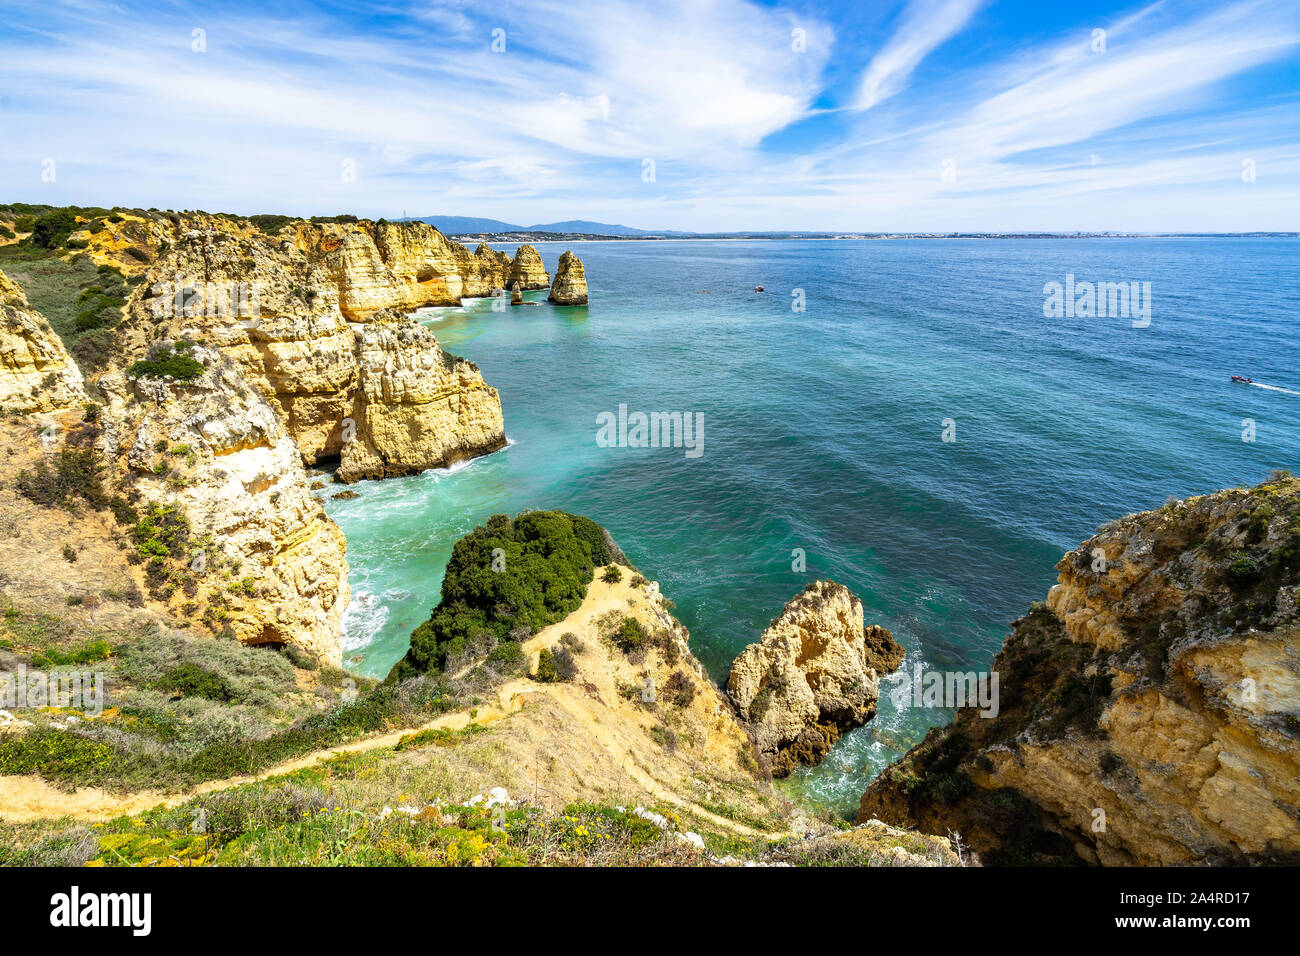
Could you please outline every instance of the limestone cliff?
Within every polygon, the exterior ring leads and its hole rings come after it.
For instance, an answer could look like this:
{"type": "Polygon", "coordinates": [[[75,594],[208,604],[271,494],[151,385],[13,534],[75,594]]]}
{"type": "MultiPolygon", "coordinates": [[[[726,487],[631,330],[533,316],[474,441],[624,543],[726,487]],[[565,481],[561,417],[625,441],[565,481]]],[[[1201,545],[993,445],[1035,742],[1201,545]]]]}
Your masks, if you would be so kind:
{"type": "MultiPolygon", "coordinates": [[[[401,300],[380,295],[367,283],[370,272],[350,272],[340,281],[337,257],[357,257],[367,250],[376,263],[375,245],[364,232],[343,232],[336,245],[318,233],[301,242],[193,232],[154,266],[133,305],[128,330],[129,354],[137,355],[160,334],[202,340],[235,360],[249,385],[257,389],[274,407],[307,464],[338,456],[340,480],[407,474],[495,450],[506,443],[499,399],[473,365],[445,354],[434,336],[412,319],[387,310],[368,312],[366,322],[349,322],[343,303],[363,295],[370,305],[401,300]]],[[[417,231],[397,228],[381,232],[389,248],[417,231]]]]}
{"type": "Polygon", "coordinates": [[[746,647],[733,664],[727,684],[728,695],[775,776],[786,776],[799,764],[817,764],[844,731],[861,725],[875,716],[879,676],[897,670],[904,653],[887,629],[875,625],[864,628],[862,603],[843,586],[830,581],[816,581],[794,598],[764,632],[759,642],[746,647]]]}
{"type": "Polygon", "coordinates": [[[560,305],[586,305],[588,301],[588,290],[584,267],[580,259],[569,250],[561,255],[549,297],[550,302],[560,305]]]}
{"type": "Polygon", "coordinates": [[[355,322],[383,310],[411,311],[424,306],[456,305],[464,298],[488,297],[518,278],[523,288],[544,288],[546,274],[534,247],[522,246],[514,259],[482,243],[473,253],[424,222],[362,224],[350,229],[298,226],[293,237],[296,245],[307,252],[319,250],[324,265],[337,287],[341,312],[355,322]]]}
{"type": "Polygon", "coordinates": [[[369,322],[360,330],[357,351],[358,379],[352,412],[356,435],[345,433],[337,476],[342,481],[393,476],[445,465],[496,450],[505,444],[503,420],[497,391],[486,384],[476,365],[443,351],[432,333],[412,321],[391,315],[386,320],[369,322]]]}
{"type": "Polygon", "coordinates": [[[1300,481],[1281,474],[1262,486],[1193,498],[1111,523],[1058,563],[1059,581],[1042,604],[1015,624],[993,666],[1000,676],[1000,712],[992,719],[964,709],[951,726],[937,729],[873,783],[862,797],[860,819],[873,817],[935,833],[957,832],[990,862],[1026,863],[1052,861],[1149,865],[1300,861],[1300,481]]]}
{"type": "Polygon", "coordinates": [[[132,532],[137,546],[149,535],[155,555],[146,568],[152,597],[180,615],[201,618],[214,631],[228,626],[245,643],[296,644],[337,665],[342,661],[339,640],[340,616],[348,601],[344,536],[310,492],[307,475],[296,446],[273,407],[247,384],[237,364],[214,348],[179,348],[204,369],[190,381],[150,373],[109,373],[99,380],[108,401],[103,413],[105,451],[117,485],[125,490],[144,522],[132,532]]]}
{"type": "Polygon", "coordinates": [[[81,373],[44,317],[31,309],[21,288],[0,271],[0,407],[10,412],[49,412],[86,401],[81,373]]]}

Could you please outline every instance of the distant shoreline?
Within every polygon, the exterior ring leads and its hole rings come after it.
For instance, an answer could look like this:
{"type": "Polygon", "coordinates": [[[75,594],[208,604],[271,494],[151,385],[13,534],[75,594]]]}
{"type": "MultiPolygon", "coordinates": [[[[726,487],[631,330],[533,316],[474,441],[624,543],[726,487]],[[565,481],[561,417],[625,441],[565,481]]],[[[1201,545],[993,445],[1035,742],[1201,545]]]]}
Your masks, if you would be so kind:
{"type": "Polygon", "coordinates": [[[1031,233],[955,233],[947,234],[925,233],[847,234],[728,234],[687,236],[613,236],[584,234],[564,235],[517,233],[489,234],[448,234],[447,238],[458,242],[517,243],[547,244],[560,243],[625,242],[770,241],[877,241],[925,239],[942,240],[960,239],[965,240],[1096,239],[1196,239],[1259,238],[1292,239],[1300,238],[1298,232],[1261,232],[1257,233],[1074,233],[1067,234],[1031,233]]]}

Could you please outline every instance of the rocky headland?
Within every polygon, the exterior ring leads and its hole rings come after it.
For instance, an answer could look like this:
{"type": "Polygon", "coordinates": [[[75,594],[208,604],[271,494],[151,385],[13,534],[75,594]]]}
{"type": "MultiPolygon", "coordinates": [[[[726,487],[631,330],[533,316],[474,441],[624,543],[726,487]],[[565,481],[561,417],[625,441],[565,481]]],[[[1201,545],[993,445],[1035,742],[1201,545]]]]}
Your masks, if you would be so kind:
{"type": "Polygon", "coordinates": [[[965,708],[951,725],[932,730],[924,741],[872,783],[862,798],[859,819],[875,818],[932,833],[957,832],[989,862],[1125,865],[1297,863],[1300,857],[1300,480],[1281,473],[1260,486],[1192,498],[1112,522],[1058,563],[1059,580],[1042,603],[1016,622],[992,666],[1000,674],[1001,710],[991,719],[965,708]]]}
{"type": "Polygon", "coordinates": [[[864,625],[863,604],[842,585],[829,581],[816,581],[790,601],[757,642],[744,649],[732,664],[725,691],[773,776],[785,777],[798,765],[818,764],[843,732],[860,726],[875,716],[881,676],[896,671],[905,653],[884,627],[864,625]]]}
{"type": "Polygon", "coordinates": [[[295,645],[337,664],[340,618],[349,598],[344,538],[312,493],[308,467],[331,467],[337,481],[401,476],[486,454],[506,445],[500,398],[475,365],[444,350],[433,333],[408,314],[415,309],[500,293],[509,282],[523,291],[548,288],[550,278],[535,247],[523,245],[513,258],[482,244],[472,252],[424,223],[352,220],[256,222],[200,213],[143,213],[135,210],[88,221],[68,215],[67,243],[99,269],[98,283],[77,300],[105,304],[102,315],[85,320],[95,343],[93,375],[85,376],[57,333],[10,278],[0,273],[0,401],[13,412],[43,414],[42,447],[66,465],[69,435],[93,444],[105,497],[120,498],[121,535],[140,553],[139,584],[148,601],[254,644],[295,645]],[[237,575],[238,588],[208,586],[215,566],[237,575]]]}

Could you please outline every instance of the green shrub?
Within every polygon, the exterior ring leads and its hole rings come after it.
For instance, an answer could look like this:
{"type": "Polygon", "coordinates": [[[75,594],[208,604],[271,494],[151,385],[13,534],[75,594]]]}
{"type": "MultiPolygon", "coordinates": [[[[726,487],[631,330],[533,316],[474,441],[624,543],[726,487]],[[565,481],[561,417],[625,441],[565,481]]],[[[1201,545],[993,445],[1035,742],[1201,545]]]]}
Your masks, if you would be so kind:
{"type": "Polygon", "coordinates": [[[175,506],[152,504],[140,517],[131,530],[131,537],[138,553],[143,558],[181,557],[189,537],[188,520],[175,506]]]}
{"type": "Polygon", "coordinates": [[[230,687],[222,677],[191,662],[185,662],[167,672],[153,684],[154,688],[165,692],[187,697],[200,697],[210,700],[222,702],[229,701],[234,696],[230,687]]]}
{"type": "Polygon", "coordinates": [[[521,672],[526,664],[526,656],[520,644],[508,641],[496,646],[488,655],[487,660],[500,673],[516,674],[521,672]]]}
{"type": "Polygon", "coordinates": [[[611,564],[605,570],[601,576],[602,581],[609,584],[616,584],[622,580],[622,573],[617,565],[611,564]]]}
{"type": "Polygon", "coordinates": [[[571,681],[577,676],[578,668],[573,652],[566,645],[560,644],[553,647],[550,651],[555,672],[555,680],[563,682],[571,681]]]}
{"type": "Polygon", "coordinates": [[[248,221],[258,228],[261,232],[267,235],[274,235],[281,227],[295,220],[291,216],[275,214],[259,214],[248,217],[248,221]]]}
{"type": "Polygon", "coordinates": [[[76,330],[81,331],[115,324],[119,317],[126,300],[120,296],[107,293],[95,286],[82,291],[78,299],[78,309],[74,321],[76,330]]]}
{"type": "Polygon", "coordinates": [[[29,241],[36,246],[48,249],[54,249],[64,244],[77,227],[76,215],[67,210],[56,210],[38,217],[33,224],[29,241]]]}
{"type": "Polygon", "coordinates": [[[581,520],[561,512],[525,512],[513,519],[497,514],[455,544],[444,576],[440,604],[412,634],[410,652],[394,669],[389,678],[399,678],[421,672],[442,670],[449,658],[458,657],[476,646],[498,646],[495,655],[514,633],[528,635],[567,616],[581,604],[595,571],[590,536],[581,520]]]}
{"type": "Polygon", "coordinates": [[[558,672],[554,653],[549,648],[542,648],[539,653],[537,669],[534,678],[540,682],[554,683],[558,678],[558,672]]]}
{"type": "Polygon", "coordinates": [[[158,378],[169,376],[182,381],[191,381],[203,373],[205,366],[185,353],[165,348],[158,351],[153,358],[135,362],[127,369],[127,373],[133,377],[158,378]]]}
{"type": "Polygon", "coordinates": [[[47,778],[77,783],[104,772],[113,764],[115,756],[113,748],[103,743],[91,740],[72,732],[49,729],[36,729],[25,734],[0,738],[0,775],[18,775],[38,773],[47,778]]]}
{"type": "Polygon", "coordinates": [[[660,694],[661,698],[668,703],[681,707],[687,707],[694,699],[696,692],[695,683],[682,671],[675,671],[665,682],[660,694]]]}
{"type": "Polygon", "coordinates": [[[634,618],[625,618],[614,632],[613,639],[616,646],[624,652],[632,652],[644,646],[649,640],[650,636],[641,623],[634,618]]]}
{"type": "Polygon", "coordinates": [[[33,656],[31,662],[34,667],[45,668],[57,666],[69,666],[93,663],[108,660],[112,654],[112,650],[108,642],[102,639],[95,639],[67,650],[55,647],[50,648],[33,656]]]}
{"type": "Polygon", "coordinates": [[[19,492],[33,502],[49,507],[57,505],[75,510],[81,501],[98,511],[107,504],[107,496],[102,485],[103,464],[98,450],[91,448],[66,448],[59,451],[52,470],[44,461],[37,462],[32,471],[20,471],[15,482],[19,492]]]}
{"type": "Polygon", "coordinates": [[[1253,559],[1244,552],[1236,552],[1225,570],[1229,581],[1233,587],[1240,588],[1251,584],[1259,577],[1259,569],[1253,559]]]}

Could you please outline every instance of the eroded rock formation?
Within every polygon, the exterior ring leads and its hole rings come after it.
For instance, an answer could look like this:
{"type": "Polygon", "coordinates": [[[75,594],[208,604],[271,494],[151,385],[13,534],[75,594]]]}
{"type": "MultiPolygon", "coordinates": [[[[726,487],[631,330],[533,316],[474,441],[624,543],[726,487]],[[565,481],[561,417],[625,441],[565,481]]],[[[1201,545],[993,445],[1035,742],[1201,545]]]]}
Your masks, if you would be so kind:
{"type": "Polygon", "coordinates": [[[371,321],[360,330],[356,353],[357,381],[351,421],[355,422],[355,435],[344,434],[337,477],[344,481],[395,476],[447,465],[496,450],[506,444],[498,391],[485,384],[477,365],[443,351],[432,333],[415,322],[391,315],[383,321],[371,321]]]}
{"type": "MultiPolygon", "coordinates": [[[[133,305],[127,338],[130,353],[138,356],[159,334],[205,342],[236,361],[247,382],[275,407],[306,463],[339,457],[341,480],[409,474],[501,448],[506,443],[499,398],[474,365],[444,353],[435,336],[416,322],[389,309],[367,312],[365,322],[349,322],[342,302],[363,297],[371,304],[395,299],[376,295],[369,266],[359,272],[338,272],[340,260],[375,262],[375,246],[363,232],[343,232],[336,244],[321,233],[302,243],[230,236],[219,233],[191,233],[155,265],[133,305]]],[[[407,222],[381,231],[388,248],[403,248],[402,256],[417,257],[414,239],[437,231],[407,229],[407,222]]]]}
{"type": "Polygon", "coordinates": [[[523,244],[518,247],[510,268],[508,278],[509,285],[512,289],[517,285],[523,291],[545,289],[550,286],[550,277],[538,252],[532,244],[523,244]]]}
{"type": "Polygon", "coordinates": [[[733,663],[726,690],[761,754],[769,761],[774,776],[786,776],[799,764],[817,764],[843,732],[861,725],[874,716],[879,693],[879,677],[898,668],[904,653],[886,628],[863,625],[863,604],[843,586],[830,581],[816,581],[788,603],[755,644],[749,645],[733,663]]]}
{"type": "Polygon", "coordinates": [[[1300,487],[1300,481],[1281,475],[1260,487],[1193,498],[1111,523],[1058,563],[1059,581],[1043,604],[1015,623],[993,665],[1000,675],[1000,712],[990,720],[964,709],[952,725],[937,729],[872,784],[862,798],[860,815],[937,833],[956,831],[989,862],[1028,863],[1062,860],[1149,865],[1300,861],[1300,487]]]}
{"type": "Polygon", "coordinates": [[[579,258],[570,251],[566,251],[561,255],[548,299],[554,304],[571,306],[588,304],[588,289],[583,265],[579,258]]]}
{"type": "Polygon", "coordinates": [[[182,616],[201,614],[212,630],[230,629],[245,643],[296,644],[337,665],[341,662],[340,618],[349,598],[344,536],[313,496],[297,447],[272,406],[247,382],[236,362],[216,349],[195,346],[185,352],[205,369],[191,381],[116,373],[105,374],[98,383],[108,402],[103,412],[103,444],[116,487],[123,487],[146,522],[133,536],[153,535],[159,545],[157,559],[145,565],[152,596],[182,616]]]}

